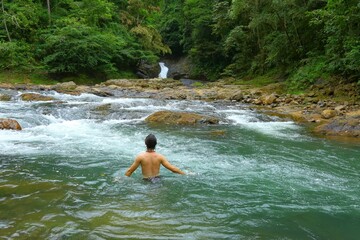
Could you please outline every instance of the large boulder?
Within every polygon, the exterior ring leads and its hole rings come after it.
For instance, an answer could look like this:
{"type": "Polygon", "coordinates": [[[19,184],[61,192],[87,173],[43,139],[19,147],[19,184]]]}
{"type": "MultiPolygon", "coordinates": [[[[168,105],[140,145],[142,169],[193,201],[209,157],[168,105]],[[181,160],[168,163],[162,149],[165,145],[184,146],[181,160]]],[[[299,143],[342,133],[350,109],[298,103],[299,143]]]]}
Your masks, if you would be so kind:
{"type": "Polygon", "coordinates": [[[24,101],[51,101],[56,100],[56,99],[50,96],[45,96],[40,94],[34,93],[25,93],[20,96],[20,98],[24,101]]]}
{"type": "Polygon", "coordinates": [[[21,126],[20,125],[16,120],[5,118],[0,118],[0,129],[15,130],[22,130],[21,126]]]}
{"type": "Polygon", "coordinates": [[[207,124],[217,124],[219,123],[219,119],[215,117],[210,116],[206,116],[194,113],[184,112],[164,111],[160,111],[148,116],[145,120],[146,122],[151,123],[156,123],[174,125],[186,125],[207,124]]]}

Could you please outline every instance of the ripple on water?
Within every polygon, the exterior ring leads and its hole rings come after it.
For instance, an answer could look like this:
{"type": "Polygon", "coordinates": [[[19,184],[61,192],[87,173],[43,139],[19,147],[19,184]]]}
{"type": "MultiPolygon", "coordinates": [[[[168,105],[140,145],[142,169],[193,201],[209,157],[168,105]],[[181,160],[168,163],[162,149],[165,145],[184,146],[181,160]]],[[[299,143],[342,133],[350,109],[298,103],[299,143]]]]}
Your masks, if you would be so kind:
{"type": "Polygon", "coordinates": [[[351,145],[341,145],[308,136],[302,128],[291,122],[286,122],[259,114],[242,105],[211,103],[196,101],[160,101],[153,99],[130,99],[104,98],[91,95],[72,96],[49,92],[67,103],[27,103],[16,101],[3,105],[2,115],[19,117],[25,127],[22,132],[0,131],[0,216],[0,235],[6,238],[58,239],[119,238],[182,239],[246,239],[250,238],[269,239],[350,239],[360,234],[358,226],[360,197],[358,184],[360,166],[358,160],[359,148],[351,145]],[[167,156],[170,162],[191,174],[184,176],[175,175],[161,168],[162,181],[156,184],[144,183],[139,170],[129,179],[123,175],[139,152],[144,150],[144,137],[151,132],[159,138],[157,150],[167,156]],[[148,127],[143,121],[147,115],[160,109],[183,110],[219,116],[224,119],[222,125],[199,127],[148,127]],[[94,107],[111,104],[109,113],[94,113],[94,107]],[[213,135],[212,131],[221,131],[222,135],[213,135]]]}

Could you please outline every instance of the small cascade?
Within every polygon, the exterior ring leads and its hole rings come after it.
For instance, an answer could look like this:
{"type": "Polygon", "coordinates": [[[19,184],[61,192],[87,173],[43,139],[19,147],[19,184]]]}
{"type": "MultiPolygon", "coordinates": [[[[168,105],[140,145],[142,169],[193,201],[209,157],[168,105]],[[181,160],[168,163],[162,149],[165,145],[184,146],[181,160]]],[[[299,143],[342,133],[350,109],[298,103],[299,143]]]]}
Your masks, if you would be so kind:
{"type": "Polygon", "coordinates": [[[167,74],[169,69],[167,68],[169,67],[166,67],[164,62],[159,62],[159,63],[161,70],[159,74],[159,78],[163,79],[167,78],[167,74]]]}

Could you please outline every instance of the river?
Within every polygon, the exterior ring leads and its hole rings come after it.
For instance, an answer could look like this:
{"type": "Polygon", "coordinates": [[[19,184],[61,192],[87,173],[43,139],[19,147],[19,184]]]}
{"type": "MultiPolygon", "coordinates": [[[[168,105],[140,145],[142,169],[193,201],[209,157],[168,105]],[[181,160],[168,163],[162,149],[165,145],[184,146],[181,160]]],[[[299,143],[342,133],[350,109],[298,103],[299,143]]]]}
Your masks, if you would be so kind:
{"type": "Polygon", "coordinates": [[[0,90],[14,97],[10,102],[0,102],[0,117],[17,119],[23,127],[23,131],[0,131],[0,239],[358,239],[360,235],[360,174],[360,145],[322,139],[311,136],[306,129],[292,122],[260,114],[248,106],[235,103],[104,97],[87,94],[74,96],[52,92],[42,93],[60,99],[52,102],[24,102],[18,99],[21,92],[0,90]],[[170,162],[187,172],[185,176],[173,174],[165,169],[161,169],[162,181],[153,185],[143,181],[139,169],[129,178],[123,175],[138,153],[145,150],[144,139],[150,132],[158,137],[157,151],[167,156],[170,162]],[[219,125],[194,127],[150,126],[143,121],[147,116],[159,110],[189,111],[216,116],[222,119],[219,125]]]}

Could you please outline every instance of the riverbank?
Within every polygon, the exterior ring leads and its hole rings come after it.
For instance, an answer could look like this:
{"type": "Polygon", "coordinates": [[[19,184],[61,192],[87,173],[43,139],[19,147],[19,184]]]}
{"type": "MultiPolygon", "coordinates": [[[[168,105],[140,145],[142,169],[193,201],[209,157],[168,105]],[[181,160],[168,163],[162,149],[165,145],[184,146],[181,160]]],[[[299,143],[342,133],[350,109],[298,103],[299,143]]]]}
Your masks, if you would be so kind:
{"type": "MultiPolygon", "coordinates": [[[[13,89],[21,91],[48,91],[53,90],[62,93],[77,95],[84,93],[91,93],[100,96],[107,96],[141,98],[216,101],[225,101],[238,102],[243,104],[247,104],[263,113],[280,117],[286,119],[291,119],[299,124],[305,125],[310,131],[319,136],[341,137],[343,138],[360,139],[360,97],[359,90],[356,84],[350,83],[340,82],[337,86],[326,83],[320,83],[313,86],[308,92],[301,94],[290,94],[286,93],[285,86],[281,83],[271,84],[261,87],[255,87],[251,85],[241,84],[235,84],[229,80],[223,80],[206,84],[197,82],[193,84],[188,84],[184,85],[181,81],[169,79],[150,79],[144,80],[114,79],[92,86],[78,85],[73,82],[60,83],[53,85],[14,84],[4,83],[0,84],[0,88],[9,89],[13,89]]],[[[7,101],[7,96],[1,94],[0,99],[7,101]]]]}

